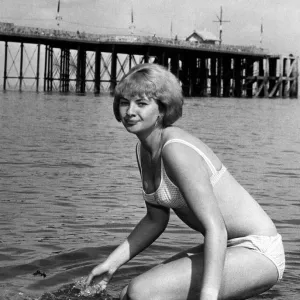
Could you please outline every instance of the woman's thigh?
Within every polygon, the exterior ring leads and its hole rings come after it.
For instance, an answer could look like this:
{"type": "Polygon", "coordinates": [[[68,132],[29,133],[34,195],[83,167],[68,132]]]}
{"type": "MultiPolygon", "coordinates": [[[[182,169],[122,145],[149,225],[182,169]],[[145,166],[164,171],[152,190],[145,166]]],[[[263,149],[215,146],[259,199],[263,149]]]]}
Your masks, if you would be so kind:
{"type": "MultiPolygon", "coordinates": [[[[157,266],[134,279],[129,285],[127,291],[128,299],[157,299],[169,300],[197,299],[201,289],[201,283],[203,267],[203,256],[202,247],[197,247],[173,257],[162,264],[157,266]]],[[[240,247],[236,247],[227,249],[221,288],[219,296],[220,299],[244,299],[267,290],[277,282],[277,270],[274,264],[267,258],[263,255],[248,249],[240,247]]]]}

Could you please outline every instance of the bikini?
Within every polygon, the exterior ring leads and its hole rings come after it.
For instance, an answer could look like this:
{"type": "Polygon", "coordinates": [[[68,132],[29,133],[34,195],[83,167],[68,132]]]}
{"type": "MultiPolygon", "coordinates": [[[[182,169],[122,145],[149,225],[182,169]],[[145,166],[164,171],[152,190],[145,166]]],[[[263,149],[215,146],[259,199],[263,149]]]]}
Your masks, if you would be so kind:
{"type": "MultiPolygon", "coordinates": [[[[250,235],[243,237],[236,238],[228,240],[227,247],[243,247],[262,254],[271,260],[276,266],[278,273],[278,280],[282,279],[283,274],[285,267],[285,255],[281,235],[279,234],[273,236],[250,235]]],[[[165,170],[162,158],[161,161],[161,180],[159,186],[155,192],[151,193],[146,193],[142,187],[144,201],[151,204],[158,205],[174,209],[182,208],[186,208],[187,204],[182,195],[179,189],[169,178],[165,170]]],[[[196,151],[204,160],[206,162],[212,173],[210,180],[213,187],[217,184],[227,170],[223,163],[220,170],[216,170],[213,164],[203,152],[192,144],[180,139],[171,139],[165,143],[162,149],[167,145],[173,143],[178,143],[186,145],[196,151]]],[[[140,143],[138,143],[136,149],[137,159],[142,181],[142,171],[140,153],[140,143]]]]}
{"type": "MultiPolygon", "coordinates": [[[[143,188],[143,197],[145,201],[152,204],[159,205],[173,209],[178,208],[187,207],[186,201],[184,199],[179,189],[169,178],[166,172],[164,166],[162,158],[161,161],[161,179],[160,184],[156,191],[152,193],[145,193],[143,188]]],[[[226,171],[224,164],[218,172],[212,163],[204,153],[196,147],[190,143],[180,139],[171,139],[165,143],[162,149],[169,144],[174,143],[180,143],[185,145],[191,148],[197,152],[205,161],[209,167],[213,175],[210,177],[210,181],[213,187],[217,183],[226,171]]],[[[142,171],[140,155],[140,142],[137,145],[137,158],[140,171],[142,178],[142,171]]]]}

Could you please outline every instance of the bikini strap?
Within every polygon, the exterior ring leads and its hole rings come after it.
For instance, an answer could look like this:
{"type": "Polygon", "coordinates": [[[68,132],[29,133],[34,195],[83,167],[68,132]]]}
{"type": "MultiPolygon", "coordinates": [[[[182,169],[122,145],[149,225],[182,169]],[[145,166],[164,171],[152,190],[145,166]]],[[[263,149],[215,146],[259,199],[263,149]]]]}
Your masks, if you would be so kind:
{"type": "Polygon", "coordinates": [[[216,169],[210,160],[202,151],[192,144],[181,139],[170,139],[172,140],[168,140],[163,146],[162,149],[167,145],[173,143],[180,143],[185,145],[191,148],[197,152],[205,161],[209,167],[213,175],[217,173],[217,171],[216,169]]]}
{"type": "Polygon", "coordinates": [[[141,176],[142,176],[141,162],[140,155],[140,142],[138,142],[136,146],[136,157],[138,166],[141,176]]]}

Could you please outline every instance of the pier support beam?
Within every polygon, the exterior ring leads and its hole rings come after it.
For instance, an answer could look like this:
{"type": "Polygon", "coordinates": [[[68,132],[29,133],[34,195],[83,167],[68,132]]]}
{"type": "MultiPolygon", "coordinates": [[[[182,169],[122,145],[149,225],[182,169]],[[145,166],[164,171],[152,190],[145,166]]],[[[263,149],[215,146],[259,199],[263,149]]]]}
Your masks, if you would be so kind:
{"type": "Polygon", "coordinates": [[[295,99],[298,88],[297,80],[298,76],[298,71],[297,58],[296,60],[293,56],[289,56],[288,61],[289,59],[289,69],[287,73],[287,79],[289,83],[290,88],[289,89],[288,97],[293,98],[295,99]]]}
{"type": "Polygon", "coordinates": [[[79,93],[83,94],[85,93],[86,77],[86,53],[85,49],[81,46],[78,47],[77,61],[77,65],[76,84],[76,92],[79,93]]]}
{"type": "Polygon", "coordinates": [[[234,89],[233,93],[235,97],[241,97],[242,93],[241,76],[241,58],[237,57],[235,58],[234,59],[234,89]]]}
{"type": "Polygon", "coordinates": [[[298,60],[293,57],[291,57],[290,60],[290,66],[291,64],[290,70],[290,74],[289,78],[290,82],[290,92],[289,97],[293,98],[297,98],[298,92],[298,60]]]}
{"type": "Polygon", "coordinates": [[[281,55],[278,62],[279,73],[279,77],[278,82],[279,86],[278,91],[279,89],[279,97],[282,98],[283,92],[283,58],[281,55]]]}
{"type": "Polygon", "coordinates": [[[24,44],[25,43],[21,42],[20,51],[20,66],[19,81],[19,91],[22,91],[23,75],[23,64],[24,48],[24,44]]]}
{"type": "Polygon", "coordinates": [[[113,45],[112,47],[111,70],[110,91],[111,95],[113,94],[117,83],[117,77],[116,79],[117,69],[116,71],[117,65],[117,54],[115,45],[113,45]]]}
{"type": "MultiPolygon", "coordinates": [[[[95,53],[95,75],[94,92],[96,94],[100,94],[100,90],[101,72],[101,54],[100,49],[98,46],[95,53]]],[[[130,63],[131,61],[131,59],[130,58],[130,63]]],[[[129,57],[131,58],[131,55],[129,57]]],[[[131,69],[131,66],[130,67],[131,69]]]]}
{"type": "Polygon", "coordinates": [[[206,57],[202,57],[200,60],[200,81],[199,85],[200,89],[200,95],[198,96],[207,96],[207,61],[206,57]]]}
{"type": "Polygon", "coordinates": [[[40,69],[40,44],[38,44],[37,47],[38,51],[37,52],[37,65],[36,69],[37,67],[36,72],[36,92],[39,92],[39,85],[40,69]]]}
{"type": "Polygon", "coordinates": [[[269,61],[269,80],[268,93],[270,97],[272,97],[277,94],[276,93],[277,86],[276,85],[277,80],[276,76],[277,68],[277,58],[270,58],[269,61]]]}
{"type": "Polygon", "coordinates": [[[229,97],[230,95],[231,85],[230,87],[231,80],[231,76],[232,72],[231,67],[231,58],[227,57],[225,58],[224,56],[223,61],[223,97],[229,97]]]}
{"type": "Polygon", "coordinates": [[[166,51],[163,51],[161,57],[161,64],[166,67],[168,67],[168,56],[166,51]]]}
{"type": "Polygon", "coordinates": [[[189,73],[189,88],[188,95],[192,97],[196,95],[196,72],[197,60],[195,56],[190,56],[188,57],[189,73]]]}
{"type": "Polygon", "coordinates": [[[287,70],[289,66],[289,63],[287,58],[285,56],[283,59],[283,76],[282,89],[283,95],[282,95],[284,98],[288,97],[289,87],[289,83],[287,79],[287,72],[288,72],[287,70]]]}
{"type": "Polygon", "coordinates": [[[211,86],[211,95],[212,97],[216,97],[217,95],[217,79],[216,62],[216,58],[214,57],[210,59],[210,70],[211,86]]]}
{"type": "Polygon", "coordinates": [[[189,96],[189,68],[188,61],[186,55],[185,56],[181,55],[181,60],[182,64],[181,69],[179,75],[179,80],[180,80],[182,84],[182,88],[184,96],[189,96]]]}
{"type": "Polygon", "coordinates": [[[47,90],[47,71],[48,65],[47,65],[49,52],[48,49],[49,46],[47,44],[45,47],[45,53],[44,68],[44,92],[48,91],[47,90]]]}
{"type": "Polygon", "coordinates": [[[70,73],[70,50],[68,49],[61,49],[60,69],[59,90],[61,92],[69,92],[69,87],[70,77],[69,79],[70,73]]]}
{"type": "Polygon", "coordinates": [[[52,91],[53,87],[53,50],[52,46],[48,45],[47,45],[45,49],[45,60],[44,79],[44,90],[45,92],[49,92],[52,91]]]}
{"type": "Polygon", "coordinates": [[[268,91],[269,81],[269,58],[267,58],[265,59],[264,76],[264,97],[268,97],[269,95],[268,91]]]}
{"type": "Polygon", "coordinates": [[[129,54],[129,71],[132,67],[132,65],[133,55],[131,54],[129,54]]]}
{"type": "Polygon", "coordinates": [[[264,59],[260,59],[258,62],[258,68],[257,85],[256,92],[255,96],[258,97],[263,97],[264,95],[264,90],[263,90],[265,82],[264,81],[264,59]]]}
{"type": "Polygon", "coordinates": [[[3,84],[3,88],[4,92],[6,90],[7,78],[7,57],[8,47],[8,43],[9,42],[5,41],[5,48],[4,63],[4,69],[3,84]]]}
{"type": "Polygon", "coordinates": [[[172,55],[170,59],[170,70],[178,79],[179,75],[179,54],[175,55],[172,55]]]}
{"type": "Polygon", "coordinates": [[[217,95],[219,98],[222,94],[222,72],[223,58],[222,56],[217,58],[217,95]]]}
{"type": "Polygon", "coordinates": [[[149,63],[150,53],[150,49],[148,46],[146,52],[144,55],[144,63],[149,63]]]}
{"type": "Polygon", "coordinates": [[[45,81],[45,85],[44,85],[46,93],[47,92],[52,91],[52,83],[51,79],[52,75],[52,61],[53,63],[52,57],[53,59],[52,52],[52,48],[48,45],[46,46],[45,61],[45,77],[44,75],[45,81]]]}
{"type": "Polygon", "coordinates": [[[251,58],[247,58],[246,61],[246,77],[245,82],[246,96],[251,98],[253,95],[253,88],[254,78],[253,80],[254,72],[254,60],[251,58]]]}

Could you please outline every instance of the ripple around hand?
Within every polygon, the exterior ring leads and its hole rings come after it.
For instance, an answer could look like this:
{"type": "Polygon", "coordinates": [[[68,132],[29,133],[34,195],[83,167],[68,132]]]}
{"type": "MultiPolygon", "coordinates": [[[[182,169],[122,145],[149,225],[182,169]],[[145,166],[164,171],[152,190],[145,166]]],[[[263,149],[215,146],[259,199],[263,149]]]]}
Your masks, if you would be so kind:
{"type": "Polygon", "coordinates": [[[95,300],[113,300],[115,299],[105,291],[103,291],[100,287],[96,285],[85,288],[84,283],[85,278],[81,278],[73,284],[68,284],[63,286],[56,291],[44,293],[38,300],[82,300],[86,299],[95,300]]]}

